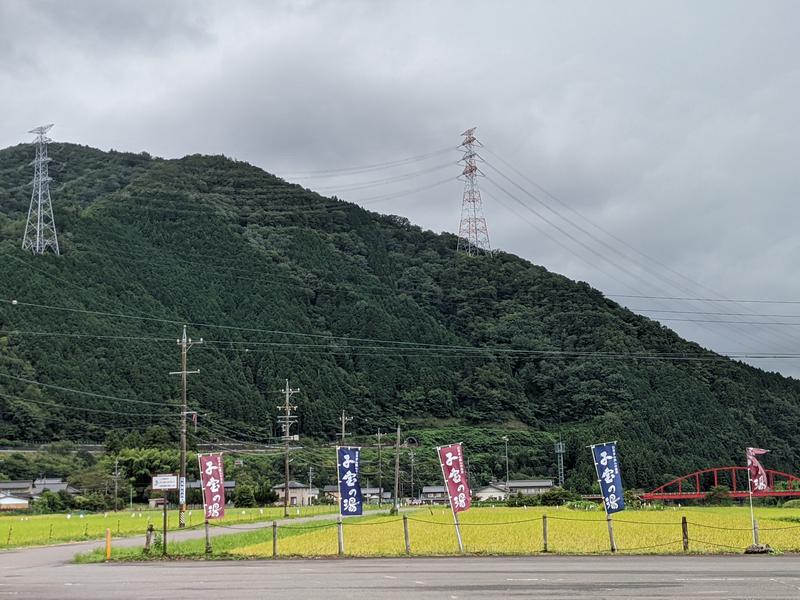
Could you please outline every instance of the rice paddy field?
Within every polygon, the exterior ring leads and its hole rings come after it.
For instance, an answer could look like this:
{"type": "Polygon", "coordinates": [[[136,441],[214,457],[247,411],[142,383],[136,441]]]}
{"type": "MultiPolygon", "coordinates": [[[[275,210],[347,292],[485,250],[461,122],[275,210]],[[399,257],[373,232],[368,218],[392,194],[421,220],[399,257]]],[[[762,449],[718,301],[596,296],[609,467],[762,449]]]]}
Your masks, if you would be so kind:
{"type": "MultiPolygon", "coordinates": [[[[505,508],[480,507],[460,514],[461,529],[466,553],[473,555],[531,555],[543,552],[543,516],[547,514],[548,552],[558,554],[602,554],[610,551],[607,525],[603,511],[584,511],[553,507],[505,508]]],[[[625,511],[614,516],[613,525],[619,554],[683,554],[681,517],[686,517],[689,537],[689,552],[701,554],[740,553],[753,542],[749,507],[691,507],[660,510],[625,511]]],[[[20,523],[18,516],[0,518],[0,549],[5,541],[6,526],[21,526],[16,546],[47,542],[48,530],[52,526],[62,541],[102,538],[106,527],[119,527],[123,533],[142,534],[149,518],[159,529],[161,513],[153,511],[139,515],[114,513],[87,516],[82,520],[66,519],[64,515],[33,517],[20,523]]],[[[229,512],[222,523],[231,534],[212,537],[213,553],[206,557],[203,539],[169,542],[168,553],[173,558],[206,558],[230,559],[273,558],[272,527],[236,533],[236,523],[278,519],[283,515],[280,507],[229,512]]],[[[406,555],[402,517],[374,513],[358,518],[345,518],[343,526],[344,555],[352,557],[389,557],[406,555]]],[[[303,557],[334,557],[338,555],[338,535],[333,506],[308,508],[298,516],[331,514],[329,518],[294,523],[283,521],[278,528],[278,556],[282,558],[303,557]]],[[[451,513],[444,508],[421,508],[407,512],[411,556],[436,556],[457,555],[459,551],[451,513]]],[[[761,541],[779,552],[800,552],[800,509],[762,507],[755,510],[761,541]]],[[[145,555],[140,547],[113,549],[112,560],[144,560],[161,559],[160,552],[145,555]]],[[[105,557],[102,549],[78,557],[81,562],[103,561],[105,557]]],[[[176,528],[177,514],[170,513],[170,529],[176,528]]]]}
{"type": "MultiPolygon", "coordinates": [[[[503,555],[527,555],[543,552],[542,515],[548,515],[548,552],[568,554],[593,554],[610,552],[607,525],[603,511],[576,511],[551,508],[476,508],[461,514],[460,519],[465,551],[470,554],[503,555]]],[[[689,551],[699,553],[741,553],[752,541],[749,509],[745,507],[667,509],[662,511],[626,511],[614,516],[614,529],[618,552],[622,554],[663,554],[683,552],[681,518],[686,515],[689,535],[689,551]]],[[[370,516],[360,519],[346,519],[343,528],[345,556],[400,556],[405,554],[402,517],[370,516]]],[[[442,509],[427,509],[408,513],[411,556],[452,555],[459,553],[451,513],[442,509]]],[[[800,552],[800,509],[758,508],[756,514],[760,530],[760,542],[782,552],[800,552]]],[[[279,556],[314,557],[336,556],[338,551],[336,523],[329,522],[288,537],[279,543],[279,556]]],[[[227,552],[234,557],[272,557],[272,538],[259,543],[230,548],[227,552]]]]}
{"type": "MultiPolygon", "coordinates": [[[[153,523],[156,530],[161,529],[164,513],[160,510],[129,510],[124,511],[89,514],[80,513],[37,515],[14,515],[0,516],[0,549],[99,539],[103,538],[108,527],[114,536],[143,535],[149,523],[153,523]]],[[[267,507],[263,508],[229,509],[222,523],[228,524],[243,523],[283,518],[283,507],[267,507]]],[[[296,517],[333,513],[337,510],[337,506],[322,505],[290,509],[291,516],[296,517]]],[[[203,510],[187,511],[187,526],[199,526],[203,521],[203,510]]],[[[170,530],[178,528],[178,511],[168,511],[168,526],[170,530]]]]}

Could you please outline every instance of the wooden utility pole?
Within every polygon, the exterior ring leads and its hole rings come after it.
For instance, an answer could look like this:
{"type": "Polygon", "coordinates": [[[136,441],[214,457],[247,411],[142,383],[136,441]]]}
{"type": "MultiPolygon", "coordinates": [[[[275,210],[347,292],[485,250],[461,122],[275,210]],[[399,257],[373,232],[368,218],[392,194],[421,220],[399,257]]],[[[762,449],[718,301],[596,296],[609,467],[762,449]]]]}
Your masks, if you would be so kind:
{"type": "Polygon", "coordinates": [[[379,488],[378,507],[382,506],[382,498],[383,494],[382,483],[382,446],[381,441],[383,433],[378,429],[377,437],[378,451],[378,490],[379,488]]]}
{"type": "Polygon", "coordinates": [[[114,466],[114,510],[116,511],[120,510],[118,498],[118,491],[119,469],[118,458],[116,456],[114,466]]]}
{"type": "Polygon", "coordinates": [[[346,429],[346,424],[354,419],[352,416],[347,416],[345,411],[343,408],[340,421],[341,427],[341,433],[337,434],[341,437],[340,445],[344,445],[346,434],[347,436],[346,429]]]}
{"type": "Polygon", "coordinates": [[[399,512],[399,484],[400,462],[400,442],[401,430],[398,424],[396,433],[395,456],[394,492],[394,511],[399,512]]]}
{"type": "Polygon", "coordinates": [[[415,463],[414,461],[415,457],[415,453],[413,450],[409,452],[411,470],[410,468],[411,499],[415,498],[414,497],[414,469],[415,463]]]}
{"type": "Polygon", "coordinates": [[[282,438],[284,442],[284,473],[285,477],[284,488],[284,517],[288,517],[289,493],[289,479],[290,475],[289,462],[290,442],[298,437],[294,436],[290,433],[291,425],[297,423],[297,417],[292,412],[298,407],[291,404],[290,400],[293,395],[300,392],[299,388],[294,389],[290,388],[288,379],[286,379],[284,389],[280,392],[284,394],[284,404],[276,407],[284,413],[277,417],[283,433],[282,438]]]}
{"type": "Polygon", "coordinates": [[[180,441],[180,465],[179,488],[180,492],[179,503],[179,528],[184,528],[186,520],[186,486],[187,464],[186,450],[187,440],[187,416],[188,412],[187,389],[187,378],[188,374],[196,374],[200,372],[199,370],[187,371],[187,355],[189,348],[196,344],[203,344],[203,338],[196,342],[187,337],[186,325],[183,326],[182,338],[178,339],[177,342],[181,350],[181,370],[176,372],[170,372],[170,375],[181,375],[182,388],[181,397],[181,418],[180,441]]]}

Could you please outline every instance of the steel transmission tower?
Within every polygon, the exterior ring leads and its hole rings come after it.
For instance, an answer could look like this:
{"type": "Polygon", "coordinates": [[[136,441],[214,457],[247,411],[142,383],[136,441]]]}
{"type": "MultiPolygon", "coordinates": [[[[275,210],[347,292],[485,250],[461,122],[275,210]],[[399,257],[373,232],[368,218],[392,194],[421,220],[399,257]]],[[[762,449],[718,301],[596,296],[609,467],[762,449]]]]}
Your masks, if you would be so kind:
{"type": "Polygon", "coordinates": [[[483,211],[482,200],[476,177],[481,174],[476,164],[479,157],[475,149],[482,146],[473,133],[477,129],[473,127],[463,133],[464,139],[459,147],[463,150],[463,156],[459,163],[464,166],[462,176],[465,183],[463,195],[459,233],[458,250],[470,255],[475,255],[481,252],[490,252],[491,250],[486,222],[483,211]]]}
{"type": "Polygon", "coordinates": [[[54,125],[50,124],[33,129],[29,133],[35,134],[36,153],[35,158],[31,164],[34,168],[33,187],[31,201],[22,246],[22,250],[29,250],[35,255],[43,255],[48,248],[56,255],[60,254],[49,188],[48,162],[52,159],[48,158],[47,146],[52,140],[45,135],[54,125]]]}

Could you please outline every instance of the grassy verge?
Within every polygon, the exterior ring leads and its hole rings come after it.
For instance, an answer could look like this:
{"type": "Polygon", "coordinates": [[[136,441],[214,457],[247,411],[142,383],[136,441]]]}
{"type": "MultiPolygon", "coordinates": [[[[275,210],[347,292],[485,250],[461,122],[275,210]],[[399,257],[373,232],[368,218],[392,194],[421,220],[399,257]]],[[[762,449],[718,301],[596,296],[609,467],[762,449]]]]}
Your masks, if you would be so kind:
{"type": "MultiPolygon", "coordinates": [[[[0,516],[0,549],[47,545],[51,544],[103,539],[107,528],[114,537],[120,537],[144,534],[150,522],[158,529],[162,524],[163,513],[159,510],[129,510],[125,511],[83,514],[79,512],[41,515],[18,515],[0,516]]],[[[283,507],[263,507],[265,508],[230,509],[222,522],[227,525],[264,521],[283,518],[283,507]]],[[[316,506],[290,509],[290,518],[296,518],[335,513],[339,508],[335,505],[320,505],[316,506]]],[[[202,523],[203,511],[195,509],[187,513],[188,526],[197,526],[202,523]]],[[[168,522],[170,530],[178,527],[178,513],[174,510],[168,512],[168,522]]]]}
{"type": "MultiPolygon", "coordinates": [[[[267,526],[262,528],[211,537],[212,551],[210,556],[205,554],[205,539],[201,538],[176,542],[168,542],[166,558],[162,554],[161,544],[154,545],[149,554],[145,553],[141,547],[112,548],[112,561],[140,561],[190,559],[240,559],[248,557],[231,553],[234,549],[255,545],[269,545],[271,557],[272,539],[272,526],[267,526]]],[[[279,548],[281,540],[300,535],[318,528],[333,528],[334,520],[323,520],[294,525],[279,526],[278,530],[279,548]]],[[[74,563],[90,563],[105,562],[105,551],[103,547],[92,551],[76,555],[74,563]]]]}
{"type": "MultiPolygon", "coordinates": [[[[462,535],[466,552],[471,555],[531,555],[543,552],[543,515],[548,515],[548,553],[572,555],[609,553],[608,531],[604,513],[600,511],[576,511],[563,508],[486,508],[473,509],[460,515],[462,535]]],[[[752,542],[749,509],[743,507],[705,508],[677,508],[660,511],[627,511],[614,516],[614,531],[619,554],[683,554],[682,517],[687,519],[690,552],[700,554],[742,553],[752,542]]],[[[402,517],[372,514],[361,518],[346,518],[343,527],[345,557],[396,557],[406,555],[402,517]]],[[[408,529],[412,556],[443,556],[459,554],[452,518],[448,509],[426,508],[408,514],[408,529]]],[[[283,525],[279,527],[278,557],[296,557],[315,558],[338,556],[337,530],[334,519],[283,525]]],[[[800,516],[797,511],[777,508],[760,508],[755,512],[760,526],[760,541],[780,552],[800,552],[800,525],[792,521],[800,516]]],[[[222,536],[213,539],[214,551],[210,558],[240,559],[272,557],[272,530],[268,528],[261,531],[222,536]]],[[[169,545],[170,556],[182,558],[199,558],[204,556],[203,539],[169,545]]],[[[151,557],[144,556],[140,549],[121,550],[113,554],[113,560],[160,559],[160,551],[151,557]]],[[[81,561],[87,562],[105,560],[101,551],[81,561]]]]}

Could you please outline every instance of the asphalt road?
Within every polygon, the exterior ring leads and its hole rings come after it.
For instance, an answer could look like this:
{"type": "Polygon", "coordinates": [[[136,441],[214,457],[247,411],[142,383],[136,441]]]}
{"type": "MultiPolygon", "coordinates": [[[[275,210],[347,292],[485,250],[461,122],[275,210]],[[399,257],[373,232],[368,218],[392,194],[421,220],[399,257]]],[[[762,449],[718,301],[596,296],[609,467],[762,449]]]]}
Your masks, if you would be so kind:
{"type": "Polygon", "coordinates": [[[570,557],[548,556],[497,558],[371,559],[202,562],[177,562],[77,565],[68,563],[75,552],[98,544],[94,543],[22,550],[0,554],[0,598],[37,599],[196,599],[203,596],[241,600],[252,598],[277,598],[291,600],[364,598],[397,599],[441,599],[560,598],[578,599],[625,598],[745,598],[800,599],[800,556],[647,557],[570,557]]]}
{"type": "MultiPolygon", "coordinates": [[[[383,600],[408,599],[440,599],[561,598],[578,599],[625,598],[800,599],[800,556],[606,556],[588,557],[549,556],[490,558],[447,558],[237,561],[130,563],[78,565],[69,562],[76,553],[102,546],[98,541],[0,552],[0,598],[45,599],[197,599],[205,592],[215,599],[279,598],[285,600],[372,598],[383,600]]],[[[141,537],[115,540],[116,546],[141,545],[141,537]]],[[[204,535],[201,530],[175,533],[172,540],[204,535]]],[[[214,528],[214,535],[232,532],[214,528]]],[[[240,527],[252,528],[270,524],[255,524],[240,527]]]]}

